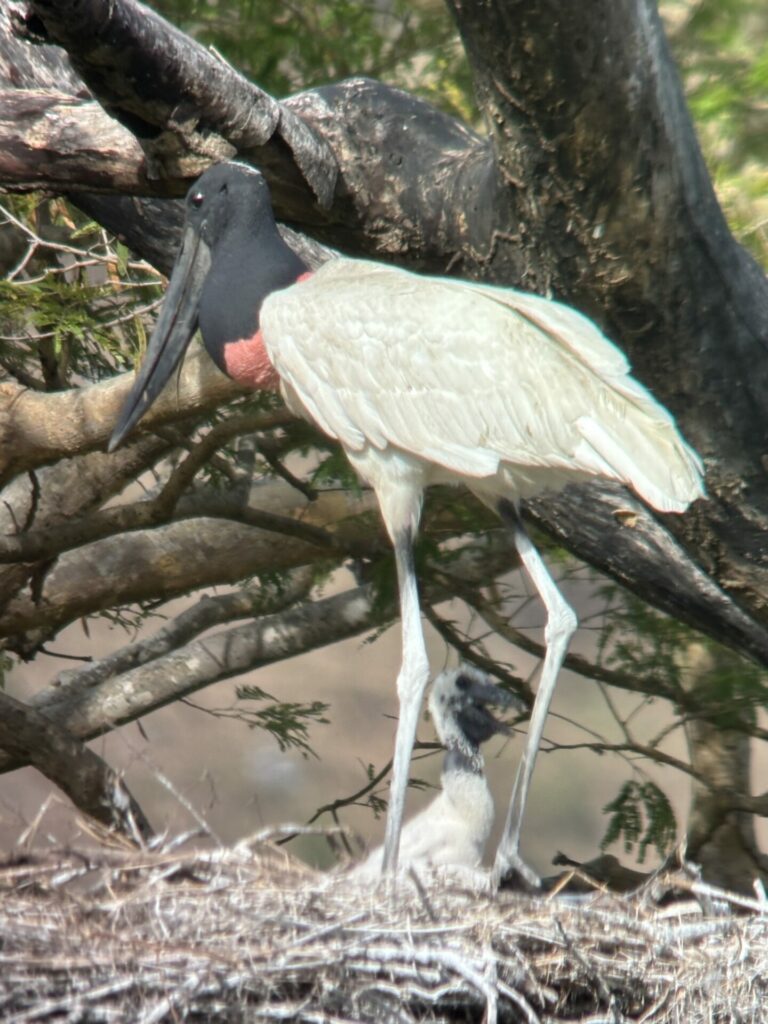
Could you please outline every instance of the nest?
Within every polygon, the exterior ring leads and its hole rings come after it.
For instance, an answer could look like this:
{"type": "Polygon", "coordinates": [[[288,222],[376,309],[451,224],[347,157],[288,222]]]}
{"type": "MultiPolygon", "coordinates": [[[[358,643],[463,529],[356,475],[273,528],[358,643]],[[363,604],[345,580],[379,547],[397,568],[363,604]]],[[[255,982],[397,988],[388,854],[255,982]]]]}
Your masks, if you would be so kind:
{"type": "Polygon", "coordinates": [[[317,1022],[506,1021],[658,1024],[765,1020],[768,990],[768,905],[689,882],[686,898],[661,908],[650,885],[639,894],[623,896],[597,890],[585,896],[530,897],[511,892],[493,893],[482,877],[435,872],[372,886],[341,872],[323,876],[270,844],[242,844],[232,848],[147,853],[111,845],[25,854],[0,867],[0,1018],[7,1024],[25,1022],[298,1021],[317,1022]]]}

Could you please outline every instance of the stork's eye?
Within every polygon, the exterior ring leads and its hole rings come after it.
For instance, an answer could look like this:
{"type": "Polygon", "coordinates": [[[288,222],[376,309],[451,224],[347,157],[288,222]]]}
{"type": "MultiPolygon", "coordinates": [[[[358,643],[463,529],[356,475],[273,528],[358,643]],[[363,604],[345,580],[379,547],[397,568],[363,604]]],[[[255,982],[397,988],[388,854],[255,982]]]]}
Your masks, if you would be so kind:
{"type": "Polygon", "coordinates": [[[192,206],[196,208],[200,208],[203,204],[204,200],[204,196],[202,192],[196,192],[191,196],[190,201],[192,206]]]}
{"type": "Polygon", "coordinates": [[[457,689],[463,691],[468,689],[471,684],[471,681],[468,676],[464,674],[461,674],[456,677],[455,681],[455,685],[457,689]]]}

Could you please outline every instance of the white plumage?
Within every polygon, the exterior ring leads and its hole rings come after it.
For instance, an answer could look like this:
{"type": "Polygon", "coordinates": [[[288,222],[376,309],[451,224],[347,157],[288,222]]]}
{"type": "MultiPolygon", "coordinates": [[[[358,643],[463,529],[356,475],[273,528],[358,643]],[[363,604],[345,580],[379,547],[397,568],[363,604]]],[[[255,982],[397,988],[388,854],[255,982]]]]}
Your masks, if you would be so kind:
{"type": "Polygon", "coordinates": [[[398,452],[417,459],[423,485],[441,481],[462,482],[481,493],[523,498],[597,475],[631,484],[644,499],[661,511],[680,511],[702,493],[700,460],[680,436],[670,415],[630,374],[626,358],[588,319],[566,306],[525,293],[452,280],[421,277],[368,261],[340,259],[327,262],[309,279],[269,296],[263,304],[261,322],[264,339],[290,406],[340,442],[366,478],[388,476],[389,468],[377,470],[376,463],[398,452]]]}
{"type": "Polygon", "coordinates": [[[412,552],[425,487],[436,482],[464,483],[508,521],[523,565],[547,608],[546,652],[537,696],[497,858],[499,874],[511,867],[533,880],[519,856],[520,822],[551,696],[576,620],[524,530],[517,511],[519,499],[598,476],[626,483],[658,511],[681,511],[703,493],[701,461],[680,435],[669,413],[630,375],[626,359],[589,320],[570,308],[526,293],[454,280],[422,277],[376,263],[344,259],[333,260],[311,275],[277,231],[266,181],[254,168],[234,162],[211,167],[188,192],[185,236],[145,361],[117,422],[110,446],[114,447],[132,429],[168,380],[199,322],[207,349],[220,367],[253,388],[274,387],[274,366],[289,407],[341,442],[353,466],[375,491],[394,548],[400,592],[403,655],[397,683],[400,706],[383,866],[395,867],[411,752],[428,671],[412,552]]]}
{"type": "MultiPolygon", "coordinates": [[[[490,682],[486,674],[471,666],[464,665],[456,669],[443,672],[434,680],[429,699],[429,707],[435,729],[446,751],[441,781],[441,791],[422,811],[406,822],[401,832],[398,865],[400,869],[446,866],[480,868],[494,819],[494,805],[484,772],[484,762],[479,745],[499,733],[508,733],[509,729],[486,710],[485,704],[493,703],[508,707],[519,702],[490,682]]],[[[382,846],[374,850],[363,862],[352,869],[356,877],[375,878],[381,873],[384,851],[382,846]]]]}
{"type": "MultiPolygon", "coordinates": [[[[428,806],[404,824],[401,833],[397,869],[403,871],[413,867],[432,867],[455,866],[477,868],[481,865],[485,848],[493,826],[494,814],[493,800],[484,775],[476,775],[454,773],[442,777],[441,791],[428,806]]],[[[352,869],[356,875],[374,880],[381,875],[384,851],[383,845],[372,852],[362,864],[352,869]]]]}
{"type": "Polygon", "coordinates": [[[508,521],[523,564],[547,609],[546,654],[526,745],[517,775],[496,866],[498,876],[514,871],[531,885],[538,881],[519,856],[521,819],[549,704],[576,620],[524,530],[516,511],[519,500],[597,476],[624,482],[660,512],[680,512],[704,493],[701,460],[678,432],[672,417],[630,373],[627,359],[588,319],[569,307],[527,293],[453,280],[422,277],[368,261],[338,259],[325,264],[310,278],[265,298],[261,314],[262,336],[289,406],[341,442],[352,465],[376,492],[385,525],[394,544],[400,585],[403,659],[397,682],[400,710],[385,847],[384,867],[395,867],[409,761],[428,669],[410,547],[418,527],[424,487],[438,482],[463,483],[508,521]]]}

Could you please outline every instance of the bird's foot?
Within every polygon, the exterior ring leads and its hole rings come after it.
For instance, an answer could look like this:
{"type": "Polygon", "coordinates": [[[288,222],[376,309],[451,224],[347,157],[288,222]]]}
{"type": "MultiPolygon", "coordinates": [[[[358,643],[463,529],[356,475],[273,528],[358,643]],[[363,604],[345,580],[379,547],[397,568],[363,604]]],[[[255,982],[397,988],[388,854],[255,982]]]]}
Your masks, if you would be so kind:
{"type": "Polygon", "coordinates": [[[541,891],[541,879],[524,861],[517,850],[504,851],[500,848],[497,852],[492,875],[493,884],[496,889],[513,889],[529,893],[537,893],[541,891]]]}

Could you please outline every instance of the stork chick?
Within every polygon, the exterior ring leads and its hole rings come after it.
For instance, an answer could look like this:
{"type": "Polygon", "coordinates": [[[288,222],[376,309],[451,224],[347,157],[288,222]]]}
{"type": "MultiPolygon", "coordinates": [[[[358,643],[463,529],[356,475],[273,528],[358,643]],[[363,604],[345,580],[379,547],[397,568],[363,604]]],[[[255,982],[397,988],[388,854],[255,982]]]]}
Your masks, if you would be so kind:
{"type": "MultiPolygon", "coordinates": [[[[508,708],[520,706],[516,698],[490,681],[486,674],[473,666],[463,665],[456,669],[444,671],[434,681],[429,699],[429,709],[439,738],[446,750],[441,779],[441,791],[426,808],[405,824],[401,834],[399,867],[449,865],[476,868],[481,864],[494,819],[494,805],[484,772],[484,760],[479,747],[498,733],[509,734],[509,726],[495,718],[488,709],[489,704],[508,708]]],[[[378,847],[354,870],[355,874],[376,877],[381,869],[384,847],[378,847]]]]}

